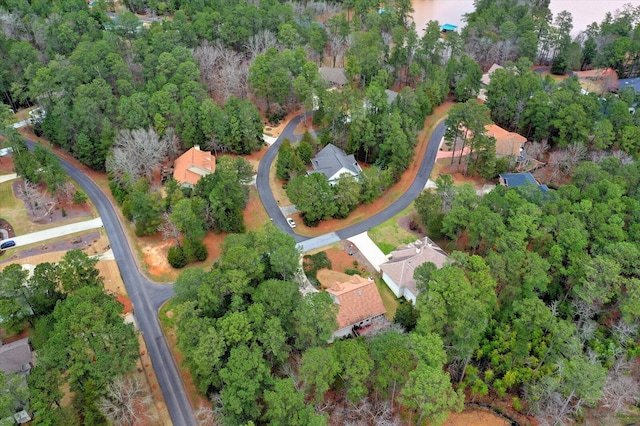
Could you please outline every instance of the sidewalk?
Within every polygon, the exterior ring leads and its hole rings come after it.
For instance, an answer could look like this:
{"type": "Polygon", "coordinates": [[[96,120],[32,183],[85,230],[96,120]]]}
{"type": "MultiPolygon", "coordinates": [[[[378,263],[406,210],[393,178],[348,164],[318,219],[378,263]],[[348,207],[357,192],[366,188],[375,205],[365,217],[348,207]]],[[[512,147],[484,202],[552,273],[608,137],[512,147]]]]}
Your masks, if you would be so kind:
{"type": "Polygon", "coordinates": [[[17,247],[19,247],[52,239],[67,235],[73,234],[79,232],[100,228],[103,226],[101,218],[99,216],[98,218],[86,221],[60,226],[45,230],[10,238],[11,240],[15,241],[17,247]]]}

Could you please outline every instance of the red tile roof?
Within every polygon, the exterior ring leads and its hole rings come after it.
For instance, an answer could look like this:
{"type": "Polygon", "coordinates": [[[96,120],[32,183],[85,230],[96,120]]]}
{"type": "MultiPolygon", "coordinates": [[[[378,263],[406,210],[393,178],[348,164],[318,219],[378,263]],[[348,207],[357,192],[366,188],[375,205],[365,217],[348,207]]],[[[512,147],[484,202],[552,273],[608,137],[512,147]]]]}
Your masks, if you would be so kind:
{"type": "Polygon", "coordinates": [[[180,184],[186,184],[195,185],[202,176],[215,172],[215,157],[209,152],[201,151],[199,146],[194,146],[175,160],[173,176],[180,184]]]}
{"type": "Polygon", "coordinates": [[[363,278],[355,274],[350,280],[342,283],[335,283],[334,286],[327,290],[339,305],[339,311],[337,317],[337,321],[340,329],[356,324],[361,321],[386,313],[385,308],[374,281],[363,278]]]}

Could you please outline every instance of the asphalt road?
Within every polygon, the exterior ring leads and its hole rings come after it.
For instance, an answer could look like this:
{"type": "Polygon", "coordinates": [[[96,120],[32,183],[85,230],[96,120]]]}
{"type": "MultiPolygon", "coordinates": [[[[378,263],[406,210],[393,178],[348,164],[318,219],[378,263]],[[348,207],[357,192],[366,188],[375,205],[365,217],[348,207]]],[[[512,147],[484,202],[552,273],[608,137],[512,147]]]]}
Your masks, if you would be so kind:
{"type": "MultiPolygon", "coordinates": [[[[70,163],[60,158],[61,165],[65,170],[84,190],[97,208],[110,241],[111,246],[127,291],[134,307],[134,314],[138,327],[144,338],[158,382],[166,402],[173,424],[177,426],[188,426],[197,424],[178,369],[161,329],[157,314],[160,306],[173,295],[173,286],[154,284],[141,275],[117,215],[111,203],[102,191],[91,179],[70,163]]],[[[34,142],[29,140],[28,145],[33,150],[34,142]]]]}
{"type": "MultiPolygon", "coordinates": [[[[388,220],[406,208],[423,190],[428,180],[434,165],[440,142],[445,132],[444,120],[436,126],[432,134],[424,156],[421,161],[419,170],[414,181],[408,189],[396,202],[377,214],[365,220],[337,231],[338,240],[346,239],[366,231],[388,220]]],[[[276,226],[295,238],[296,242],[301,243],[311,239],[297,234],[288,225],[271,191],[269,183],[269,171],[272,163],[277,155],[278,149],[284,139],[297,140],[293,133],[302,117],[298,116],[289,123],[278,138],[267,151],[259,164],[258,173],[256,184],[262,203],[276,226]]],[[[314,237],[315,240],[323,236],[314,237]]]]}
{"type": "Polygon", "coordinates": [[[308,238],[296,234],[287,223],[284,215],[282,214],[277,201],[274,197],[269,184],[269,173],[271,166],[277,155],[279,147],[286,138],[293,142],[301,138],[293,134],[295,129],[302,120],[303,116],[299,115],[291,120],[274,143],[269,148],[259,163],[256,181],[256,186],[261,200],[272,221],[277,227],[295,238],[296,242],[302,242],[308,238]]]}
{"type": "MultiPolygon", "coordinates": [[[[157,314],[160,306],[174,294],[172,286],[153,283],[141,274],[114,208],[103,192],[91,179],[70,163],[60,157],[61,166],[85,191],[96,207],[100,215],[129,296],[133,304],[136,321],[145,341],[159,384],[164,396],[173,424],[179,426],[188,426],[197,424],[180,375],[177,367],[161,329],[157,314]]],[[[395,203],[376,215],[361,222],[345,228],[336,233],[340,239],[345,239],[363,232],[389,219],[404,209],[424,188],[432,170],[440,140],[444,133],[444,123],[440,123],[433,132],[416,178],[410,187],[395,203]]],[[[275,143],[269,148],[259,165],[256,184],[261,200],[276,226],[293,237],[299,243],[310,239],[295,233],[288,225],[269,186],[269,171],[272,163],[277,155],[278,149],[284,139],[295,141],[299,139],[293,132],[303,117],[299,116],[291,120],[275,143]]],[[[35,142],[27,140],[29,146],[32,150],[35,142]]]]}

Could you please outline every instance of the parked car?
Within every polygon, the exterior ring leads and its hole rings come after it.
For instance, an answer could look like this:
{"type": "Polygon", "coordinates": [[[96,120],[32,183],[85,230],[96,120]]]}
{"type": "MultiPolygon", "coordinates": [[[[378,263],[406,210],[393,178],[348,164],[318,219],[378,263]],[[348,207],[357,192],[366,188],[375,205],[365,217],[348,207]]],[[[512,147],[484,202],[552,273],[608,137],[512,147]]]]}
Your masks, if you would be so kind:
{"type": "Polygon", "coordinates": [[[0,249],[2,250],[10,248],[15,246],[16,245],[15,241],[11,240],[9,240],[2,242],[0,245],[0,249]]]}
{"type": "Polygon", "coordinates": [[[291,218],[286,218],[287,222],[291,228],[295,228],[296,226],[296,225],[295,221],[291,218]]]}

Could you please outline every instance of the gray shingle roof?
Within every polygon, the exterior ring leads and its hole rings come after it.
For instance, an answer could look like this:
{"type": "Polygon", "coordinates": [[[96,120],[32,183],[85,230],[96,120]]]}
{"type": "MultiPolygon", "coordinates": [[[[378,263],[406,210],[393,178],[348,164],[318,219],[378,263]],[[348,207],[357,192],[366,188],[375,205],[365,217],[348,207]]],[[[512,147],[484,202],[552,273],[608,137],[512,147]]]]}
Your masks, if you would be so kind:
{"type": "Polygon", "coordinates": [[[312,165],[315,171],[325,174],[328,179],[332,179],[337,172],[344,168],[356,176],[361,172],[361,168],[357,163],[353,154],[347,155],[344,151],[332,144],[327,144],[312,160],[312,165]]]}

